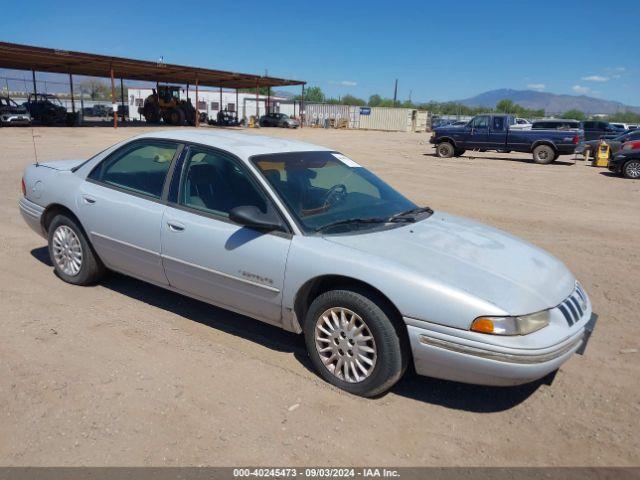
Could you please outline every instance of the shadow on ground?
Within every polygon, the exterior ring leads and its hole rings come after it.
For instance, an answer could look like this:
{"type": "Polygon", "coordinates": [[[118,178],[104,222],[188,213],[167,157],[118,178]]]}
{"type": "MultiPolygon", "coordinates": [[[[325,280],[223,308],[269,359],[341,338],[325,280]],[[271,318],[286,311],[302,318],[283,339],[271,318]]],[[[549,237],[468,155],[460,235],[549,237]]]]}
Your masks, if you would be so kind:
{"type": "MultiPolygon", "coordinates": [[[[131,298],[179,315],[185,318],[224,332],[259,344],[279,352],[291,353],[304,367],[315,374],[314,368],[307,355],[303,337],[248,317],[231,312],[208,304],[117,273],[110,273],[99,285],[131,298]]],[[[527,385],[515,387],[487,387],[471,385],[419,376],[410,367],[402,380],[391,390],[392,394],[453,409],[484,413],[508,410],[524,401],[542,385],[551,381],[551,377],[527,385]]],[[[49,267],[53,267],[46,246],[31,250],[31,256],[49,267]]]]}
{"type": "MultiPolygon", "coordinates": [[[[446,158],[438,157],[435,152],[427,152],[422,154],[423,156],[437,158],[443,160],[450,160],[454,161],[459,159],[474,160],[503,161],[527,163],[532,164],[536,164],[531,157],[522,158],[512,157],[495,157],[475,156],[472,154],[467,153],[458,157],[446,158]]],[[[557,160],[543,167],[562,166],[573,166],[577,163],[571,159],[572,160],[557,160]]]]}

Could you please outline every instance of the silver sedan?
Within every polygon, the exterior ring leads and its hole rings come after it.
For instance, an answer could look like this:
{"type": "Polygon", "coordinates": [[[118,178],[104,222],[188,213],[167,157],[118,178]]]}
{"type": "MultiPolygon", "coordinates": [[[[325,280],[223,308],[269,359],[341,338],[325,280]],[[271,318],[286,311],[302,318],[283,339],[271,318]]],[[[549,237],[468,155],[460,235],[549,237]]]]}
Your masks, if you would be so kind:
{"type": "Polygon", "coordinates": [[[514,385],[536,380],[556,370],[576,352],[583,352],[596,318],[586,292],[562,262],[537,247],[491,227],[414,204],[350,158],[331,149],[303,143],[235,133],[192,130],[148,133],[118,144],[87,160],[54,161],[25,168],[20,210],[27,223],[46,239],[57,276],[71,284],[84,285],[96,282],[110,269],[304,335],[309,355],[319,374],[327,381],[356,395],[376,396],[393,387],[411,362],[419,374],[465,382],[492,385],[514,385]]]}

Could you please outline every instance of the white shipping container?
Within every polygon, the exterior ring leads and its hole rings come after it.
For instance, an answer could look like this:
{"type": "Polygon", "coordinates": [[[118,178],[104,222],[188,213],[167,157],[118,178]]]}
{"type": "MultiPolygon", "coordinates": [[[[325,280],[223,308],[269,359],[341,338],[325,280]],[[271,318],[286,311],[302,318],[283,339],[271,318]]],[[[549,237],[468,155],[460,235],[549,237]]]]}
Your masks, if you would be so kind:
{"type": "Polygon", "coordinates": [[[428,112],[413,109],[403,108],[371,107],[365,107],[329,104],[304,104],[305,118],[305,125],[328,127],[332,122],[335,126],[342,119],[347,119],[348,128],[390,131],[399,131],[418,132],[426,130],[428,117],[428,112]]]}

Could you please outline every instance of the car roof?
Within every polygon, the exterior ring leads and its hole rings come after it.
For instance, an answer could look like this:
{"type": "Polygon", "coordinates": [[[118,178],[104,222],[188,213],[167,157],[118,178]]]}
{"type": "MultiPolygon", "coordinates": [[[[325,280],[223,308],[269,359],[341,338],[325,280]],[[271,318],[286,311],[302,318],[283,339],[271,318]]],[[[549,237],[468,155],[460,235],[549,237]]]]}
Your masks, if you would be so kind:
{"type": "Polygon", "coordinates": [[[205,127],[197,129],[171,130],[154,131],[140,135],[134,138],[159,138],[201,144],[225,150],[241,158],[247,159],[252,155],[304,151],[333,151],[333,149],[308,143],[279,138],[228,131],[214,131],[205,127]]]}

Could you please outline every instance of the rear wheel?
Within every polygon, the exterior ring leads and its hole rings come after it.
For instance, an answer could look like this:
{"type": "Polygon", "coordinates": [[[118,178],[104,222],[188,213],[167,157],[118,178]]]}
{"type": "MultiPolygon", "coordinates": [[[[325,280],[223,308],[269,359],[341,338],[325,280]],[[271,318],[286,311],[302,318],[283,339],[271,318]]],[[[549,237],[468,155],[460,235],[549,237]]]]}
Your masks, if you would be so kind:
{"type": "Polygon", "coordinates": [[[640,160],[630,160],[624,164],[624,166],[622,170],[624,177],[632,179],[640,179],[640,160]]]}
{"type": "Polygon", "coordinates": [[[451,143],[447,142],[443,142],[439,144],[438,144],[436,148],[436,152],[438,157],[445,158],[449,158],[453,157],[455,153],[455,149],[453,145],[451,143]]]}
{"type": "Polygon", "coordinates": [[[349,290],[333,290],[319,295],[312,303],[305,318],[304,326],[305,342],[311,359],[320,376],[330,383],[353,394],[369,397],[378,395],[388,390],[399,380],[406,368],[408,357],[408,346],[394,326],[390,317],[381,306],[365,295],[349,290]]]}
{"type": "Polygon", "coordinates": [[[94,283],[103,276],[106,270],[88,242],[82,230],[75,220],[65,215],[61,214],[53,218],[48,230],[48,239],[49,253],[56,272],[60,278],[66,282],[78,285],[85,285],[94,283]]]}
{"type": "Polygon", "coordinates": [[[556,153],[553,148],[547,145],[540,145],[535,147],[533,151],[533,158],[536,163],[541,164],[548,164],[554,161],[556,153]]]}

